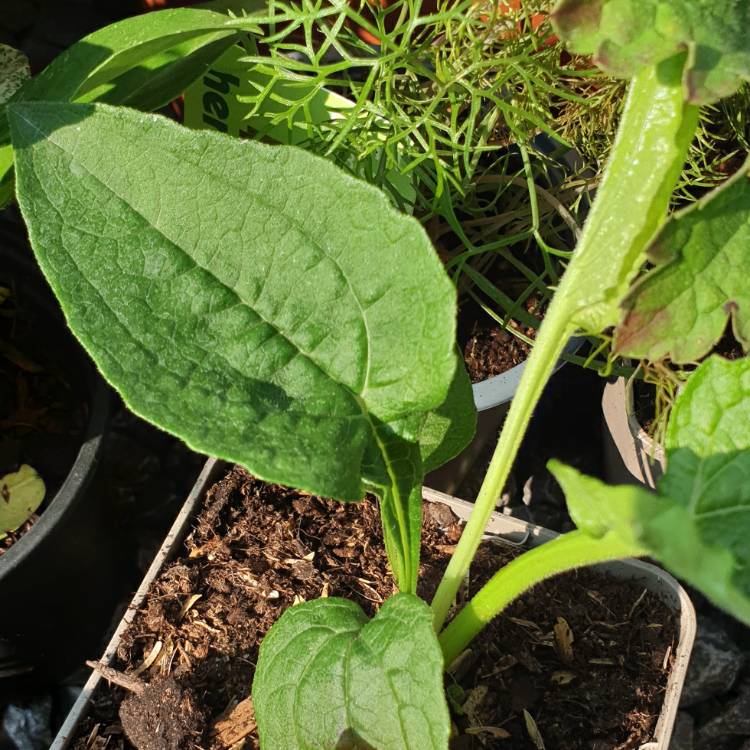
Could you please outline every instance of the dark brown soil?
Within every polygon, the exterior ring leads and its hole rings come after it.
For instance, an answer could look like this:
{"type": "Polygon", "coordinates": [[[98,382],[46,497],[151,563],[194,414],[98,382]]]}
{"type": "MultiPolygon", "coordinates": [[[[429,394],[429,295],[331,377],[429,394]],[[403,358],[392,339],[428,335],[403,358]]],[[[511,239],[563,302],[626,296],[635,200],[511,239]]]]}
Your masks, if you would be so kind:
{"type": "Polygon", "coordinates": [[[634,414],[639,425],[650,435],[655,418],[656,406],[656,387],[652,384],[639,379],[633,383],[633,404],[634,414]]]}
{"type": "MultiPolygon", "coordinates": [[[[653,432],[656,409],[656,386],[650,383],[646,383],[642,380],[636,380],[634,384],[634,413],[638,422],[648,435],[653,436],[653,432]]],[[[732,361],[747,356],[739,342],[735,339],[730,322],[721,338],[714,347],[708,356],[715,354],[732,361]]]]}
{"type": "MultiPolygon", "coordinates": [[[[57,322],[52,311],[40,310],[21,293],[14,291],[13,282],[0,274],[0,476],[17,470],[23,464],[30,464],[46,483],[46,503],[55,495],[71,468],[80,446],[86,422],[87,408],[83,395],[77,388],[77,377],[70,369],[74,357],[63,325],[57,322]]],[[[33,516],[18,531],[0,540],[0,556],[32,526],[38,516],[33,516]]]]}
{"type": "MultiPolygon", "coordinates": [[[[236,467],[210,490],[180,557],[166,568],[122,640],[114,666],[129,674],[140,668],[140,679],[150,683],[169,678],[170,697],[123,702],[124,690],[102,684],[73,746],[77,750],[133,748],[123,731],[123,723],[139,748],[225,748],[220,737],[236,737],[254,726],[246,711],[259,642],[286,606],[320,596],[344,596],[357,602],[371,615],[394,590],[384,553],[376,502],[344,505],[263,484],[236,467]],[[153,727],[174,711],[176,702],[181,706],[179,724],[168,737],[155,745],[153,727]]],[[[459,675],[447,679],[458,733],[452,748],[533,749],[522,711],[528,711],[550,750],[582,750],[636,747],[650,737],[661,703],[676,629],[663,605],[637,584],[615,582],[590,571],[552,580],[520,600],[476,641],[459,675]],[[563,618],[572,633],[572,645],[556,647],[555,629],[563,618]]],[[[421,595],[430,597],[461,529],[448,507],[427,505],[425,512],[421,595]]],[[[493,547],[483,551],[474,568],[474,588],[513,552],[493,547]]],[[[244,748],[258,748],[253,731],[246,738],[244,748]]]]}
{"type": "MultiPolygon", "coordinates": [[[[465,736],[453,748],[485,748],[535,749],[528,724],[533,722],[548,750],[631,750],[650,740],[658,717],[675,642],[675,624],[669,611],[661,601],[637,584],[624,584],[592,570],[583,570],[539,584],[531,594],[520,598],[475,641],[466,662],[458,665],[459,675],[450,691],[464,710],[459,725],[475,735],[471,741],[465,736]]],[[[498,568],[498,556],[508,562],[515,554],[486,547],[480,550],[473,566],[472,594],[498,568]]]]}
{"type": "Polygon", "coordinates": [[[713,353],[718,354],[724,358],[730,360],[736,360],[746,356],[740,343],[736,339],[732,331],[731,321],[729,322],[723,335],[714,348],[713,353]]]}
{"type": "MultiPolygon", "coordinates": [[[[480,313],[483,318],[474,320],[468,340],[463,347],[464,360],[472,383],[476,383],[507,371],[526,360],[531,349],[529,345],[511,332],[503,328],[483,313],[480,313]]],[[[526,326],[511,318],[508,327],[531,339],[535,339],[536,329],[530,326],[526,326]]],[[[527,311],[533,315],[541,318],[543,314],[540,300],[533,296],[525,304],[527,311]]]]}

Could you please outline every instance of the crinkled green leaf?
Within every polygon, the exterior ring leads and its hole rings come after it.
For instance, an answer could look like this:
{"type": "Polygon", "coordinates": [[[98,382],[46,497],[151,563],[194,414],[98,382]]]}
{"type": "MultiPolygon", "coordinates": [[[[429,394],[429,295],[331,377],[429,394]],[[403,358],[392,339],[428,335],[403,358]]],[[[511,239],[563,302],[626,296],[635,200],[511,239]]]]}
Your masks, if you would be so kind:
{"type": "Polygon", "coordinates": [[[578,527],[596,536],[612,530],[626,540],[636,540],[646,554],[652,555],[675,573],[703,591],[708,597],[746,623],[750,623],[750,448],[750,358],[730,362],[714,355],[697,369],[676,401],[667,431],[667,469],[655,495],[638,486],[610,487],[571,468],[555,463],[550,467],[564,489],[571,514],[578,527]]]}
{"type": "Polygon", "coordinates": [[[44,481],[31,466],[24,464],[18,470],[0,477],[0,539],[4,538],[7,534],[16,530],[24,524],[38,508],[44,500],[46,489],[44,481]]]}
{"type": "Polygon", "coordinates": [[[731,316],[735,336],[747,351],[750,346],[750,172],[749,161],[732,179],[696,204],[673,216],[650,245],[649,258],[656,266],[633,290],[624,303],[625,313],[615,335],[615,348],[620,354],[654,361],[667,357],[677,363],[695,362],[707,355],[721,337],[731,316]]]}
{"type": "Polygon", "coordinates": [[[744,0],[561,0],[552,17],[556,30],[575,52],[593,55],[596,63],[606,71],[621,77],[631,77],[644,67],[658,63],[684,50],[689,50],[684,79],[687,99],[696,104],[711,103],[734,93],[743,80],[750,80],[750,4],[744,0]]]}
{"type": "Polygon", "coordinates": [[[21,86],[30,76],[30,69],[29,62],[25,55],[19,50],[4,44],[0,44],[0,104],[6,102],[21,86]]]}
{"type": "Polygon", "coordinates": [[[357,604],[340,598],[320,599],[290,608],[280,618],[262,642],[253,685],[253,700],[263,750],[332,750],[336,748],[395,750],[414,748],[421,750],[447,750],[450,722],[443,687],[443,659],[428,606],[414,595],[400,594],[388,599],[370,622],[357,604]]]}
{"type": "MultiPolygon", "coordinates": [[[[30,70],[28,60],[20,51],[6,45],[0,44],[0,106],[10,98],[30,76],[30,70]]],[[[0,145],[0,209],[7,205],[13,197],[12,165],[13,161],[12,149],[8,143],[6,136],[5,146],[0,145]]],[[[4,115],[0,109],[0,134],[3,128],[4,115]]]]}
{"type": "Polygon", "coordinates": [[[36,255],[73,329],[105,375],[135,412],[182,438],[193,448],[243,464],[259,477],[342,499],[361,498],[366,486],[387,487],[384,516],[412,520],[393,543],[400,545],[401,571],[392,557],[401,586],[413,588],[417,550],[407,548],[418,535],[420,464],[418,437],[426,414],[442,405],[455,374],[455,289],[417,220],[398,213],[380,191],[348,176],[327,161],[292,147],[273,147],[204,131],[191,131],[163,118],[105,105],[18,103],[9,107],[18,172],[18,195],[36,255]]]}

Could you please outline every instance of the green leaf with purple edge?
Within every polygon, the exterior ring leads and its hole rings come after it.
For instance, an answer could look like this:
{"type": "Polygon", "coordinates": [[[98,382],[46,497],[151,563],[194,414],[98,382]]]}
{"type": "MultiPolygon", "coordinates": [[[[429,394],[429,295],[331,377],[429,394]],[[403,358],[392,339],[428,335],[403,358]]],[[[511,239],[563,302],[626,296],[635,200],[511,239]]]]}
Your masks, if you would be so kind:
{"type": "Polygon", "coordinates": [[[656,64],[684,50],[689,50],[685,72],[686,99],[695,104],[709,104],[735,92],[743,80],[750,80],[750,4],[743,0],[560,0],[552,17],[557,32],[574,52],[593,56],[596,63],[605,71],[621,77],[630,78],[644,67],[656,64]]]}
{"type": "Polygon", "coordinates": [[[677,575],[698,588],[715,603],[750,625],[750,433],[750,359],[728,361],[714,355],[704,362],[691,377],[675,404],[667,431],[666,445],[668,464],[656,495],[639,486],[610,486],[556,462],[551,462],[550,468],[564,489],[571,515],[579,528],[598,537],[610,532],[639,544],[647,554],[656,558],[677,575]]]}
{"type": "Polygon", "coordinates": [[[623,303],[625,312],[615,334],[615,351],[621,355],[656,361],[667,357],[677,364],[696,362],[708,354],[723,335],[727,322],[731,318],[734,335],[746,352],[750,347],[750,288],[747,282],[750,274],[750,159],[733,178],[692,206],[674,215],[658,234],[648,251],[649,260],[656,265],[634,288],[623,303]]]}

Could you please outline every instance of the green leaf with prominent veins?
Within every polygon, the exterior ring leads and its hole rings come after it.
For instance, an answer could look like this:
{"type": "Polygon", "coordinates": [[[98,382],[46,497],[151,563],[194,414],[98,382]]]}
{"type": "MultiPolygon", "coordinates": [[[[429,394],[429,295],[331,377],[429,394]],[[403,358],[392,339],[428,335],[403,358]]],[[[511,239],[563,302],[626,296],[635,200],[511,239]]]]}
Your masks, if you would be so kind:
{"type": "Polygon", "coordinates": [[[563,487],[571,514],[578,527],[598,537],[611,530],[626,540],[637,540],[645,554],[652,555],[675,573],[697,587],[717,604],[750,625],[750,444],[750,358],[730,362],[714,355],[704,362],[691,377],[675,404],[667,431],[667,469],[655,495],[638,486],[610,487],[571,468],[554,463],[551,468],[563,487]]]}
{"type": "Polygon", "coordinates": [[[750,161],[732,179],[697,203],[672,217],[652,243],[648,252],[649,258],[657,267],[647,274],[624,302],[625,313],[615,335],[615,349],[620,354],[654,361],[667,357],[676,363],[684,364],[697,361],[707,355],[724,333],[728,318],[732,319],[734,335],[746,351],[750,348],[750,187],[750,161]]]}
{"type": "Polygon", "coordinates": [[[560,0],[552,17],[557,32],[572,50],[580,54],[593,55],[596,63],[604,70],[618,76],[630,78],[644,68],[658,63],[684,50],[689,51],[684,74],[685,93],[688,100],[697,105],[709,104],[734,93],[744,80],[750,80],[750,5],[744,0],[560,0]]]}
{"type": "MultiPolygon", "coordinates": [[[[342,499],[361,499],[365,485],[390,488],[383,501],[400,504],[383,515],[418,518],[419,430],[426,414],[442,404],[455,375],[455,290],[420,224],[394,210],[380,191],[350,177],[325,160],[293,147],[273,147],[204,131],[190,131],[166,119],[104,105],[21,103],[9,107],[18,172],[18,197],[40,265],[58,297],[72,329],[132,410],[183,439],[193,448],[240,463],[262,478],[342,499]]],[[[416,579],[414,540],[419,534],[413,522],[397,541],[402,562],[392,560],[402,587],[412,590],[416,579]]]]}
{"type": "Polygon", "coordinates": [[[253,699],[262,750],[334,750],[341,747],[356,750],[445,750],[448,746],[450,720],[443,690],[443,659],[428,606],[414,595],[400,594],[388,599],[370,622],[356,603],[338,598],[320,599],[290,608],[279,619],[262,642],[253,685],[253,699]]]}

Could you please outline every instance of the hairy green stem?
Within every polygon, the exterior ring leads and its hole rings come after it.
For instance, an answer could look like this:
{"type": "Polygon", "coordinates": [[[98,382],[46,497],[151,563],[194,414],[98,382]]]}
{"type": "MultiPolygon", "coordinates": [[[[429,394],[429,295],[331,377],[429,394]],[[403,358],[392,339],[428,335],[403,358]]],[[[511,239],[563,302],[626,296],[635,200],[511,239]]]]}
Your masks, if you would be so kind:
{"type": "Polygon", "coordinates": [[[681,55],[647,69],[633,79],[615,144],[594,205],[572,260],[552,300],[540,329],[471,515],[432,602],[435,629],[439,632],[479,545],[485,528],[510,470],[536,405],[569,337],[581,326],[594,332],[617,322],[618,304],[643,261],[647,243],[666,216],[670,197],[678,178],[697,124],[697,108],[685,103],[681,78],[686,56],[681,55]]]}
{"type": "Polygon", "coordinates": [[[452,663],[485,626],[517,597],[544,579],[583,566],[635,555],[642,554],[642,550],[635,546],[630,546],[613,536],[595,538],[581,531],[573,531],[527,552],[516,558],[497,572],[448,625],[439,637],[446,667],[452,663]]]}
{"type": "Polygon", "coordinates": [[[479,545],[485,528],[493,511],[533,412],[546,383],[553,371],[557,360],[574,329],[564,316],[553,315],[556,298],[553,298],[544,321],[538,332],[536,342],[527,361],[520,387],[513,401],[498,443],[472,512],[432,602],[435,629],[439,632],[479,545]]]}

